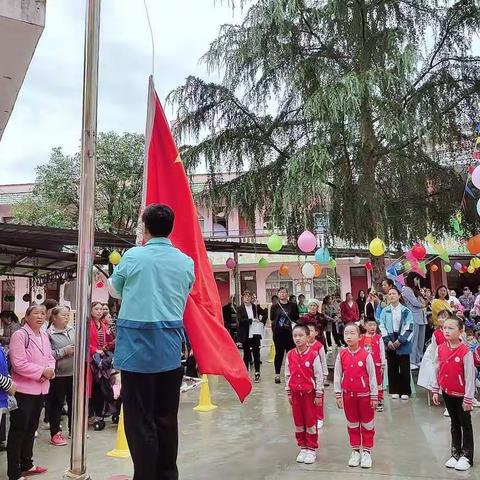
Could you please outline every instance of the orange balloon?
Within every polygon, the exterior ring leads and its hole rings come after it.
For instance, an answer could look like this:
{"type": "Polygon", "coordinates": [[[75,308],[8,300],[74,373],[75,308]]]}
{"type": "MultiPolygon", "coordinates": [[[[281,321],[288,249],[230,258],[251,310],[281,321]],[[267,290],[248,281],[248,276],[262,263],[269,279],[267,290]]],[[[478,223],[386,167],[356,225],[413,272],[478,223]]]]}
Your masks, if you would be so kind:
{"type": "Polygon", "coordinates": [[[282,264],[279,269],[279,274],[282,276],[288,276],[289,274],[289,267],[287,265],[283,264],[282,264]]]}
{"type": "Polygon", "coordinates": [[[314,264],[315,273],[314,276],[316,278],[321,276],[322,271],[322,267],[320,265],[316,264],[314,264]]]}
{"type": "Polygon", "coordinates": [[[433,264],[430,269],[433,273],[434,272],[438,271],[438,266],[434,264],[433,264]]]}
{"type": "Polygon", "coordinates": [[[477,255],[480,251],[480,234],[469,239],[467,243],[467,247],[469,251],[472,255],[477,255]]]}

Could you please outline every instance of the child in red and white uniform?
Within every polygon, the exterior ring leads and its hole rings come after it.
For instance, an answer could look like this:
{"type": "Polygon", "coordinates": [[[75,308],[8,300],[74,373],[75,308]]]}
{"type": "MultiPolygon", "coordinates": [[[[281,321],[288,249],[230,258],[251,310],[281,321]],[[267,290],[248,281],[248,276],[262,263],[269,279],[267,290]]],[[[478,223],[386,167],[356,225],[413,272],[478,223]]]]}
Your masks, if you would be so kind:
{"type": "Polygon", "coordinates": [[[297,324],[293,329],[293,338],[296,348],[289,351],[286,357],[285,374],[285,381],[289,402],[291,404],[297,443],[300,449],[296,462],[310,464],[315,462],[318,445],[317,419],[318,415],[317,409],[323,402],[323,372],[318,352],[309,346],[309,329],[306,325],[297,324]]]}
{"type": "Polygon", "coordinates": [[[445,310],[441,310],[437,316],[437,325],[432,335],[431,341],[432,349],[432,355],[435,359],[437,352],[438,347],[443,344],[446,340],[444,335],[443,328],[445,320],[449,319],[451,315],[449,311],[445,310]]]}
{"type": "MultiPolygon", "coordinates": [[[[317,339],[320,331],[317,324],[312,322],[307,322],[306,324],[310,330],[309,341],[309,347],[316,351],[320,359],[321,366],[322,366],[324,385],[325,386],[327,380],[328,374],[328,369],[324,345],[319,341],[317,339]]],[[[317,408],[318,412],[317,428],[319,429],[323,427],[324,423],[324,405],[322,401],[322,404],[317,408]]]]}
{"type": "Polygon", "coordinates": [[[451,458],[445,463],[446,467],[461,471],[467,471],[473,464],[474,439],[470,412],[473,408],[476,372],[472,353],[467,345],[461,341],[461,335],[463,331],[463,321],[458,318],[450,318],[444,322],[443,331],[446,341],[438,346],[435,362],[436,377],[432,385],[433,397],[433,404],[440,405],[439,393],[441,389],[444,401],[451,419],[451,458]]]}
{"type": "Polygon", "coordinates": [[[347,429],[352,450],[348,465],[354,467],[370,468],[372,466],[371,451],[374,445],[374,437],[375,433],[374,424],[375,410],[378,404],[378,387],[374,361],[370,353],[360,346],[360,330],[357,324],[350,324],[345,327],[344,338],[348,348],[341,350],[336,359],[334,374],[334,387],[338,408],[344,409],[347,422],[347,429]]]}
{"type": "Polygon", "coordinates": [[[385,346],[381,335],[377,333],[378,326],[376,320],[372,318],[366,319],[364,325],[367,332],[360,337],[359,345],[372,355],[375,364],[375,368],[378,388],[378,404],[376,410],[378,412],[383,412],[383,384],[384,372],[386,364],[385,346]]]}

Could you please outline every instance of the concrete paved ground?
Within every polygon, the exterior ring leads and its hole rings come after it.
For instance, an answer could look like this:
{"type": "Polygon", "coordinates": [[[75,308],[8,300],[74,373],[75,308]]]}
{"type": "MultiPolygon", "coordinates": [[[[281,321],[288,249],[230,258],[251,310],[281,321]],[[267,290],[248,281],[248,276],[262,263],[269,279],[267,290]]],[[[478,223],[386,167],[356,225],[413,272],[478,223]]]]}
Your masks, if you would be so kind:
{"type": "MultiPolygon", "coordinates": [[[[376,444],[373,454],[374,467],[369,471],[349,468],[346,464],[350,455],[343,412],[336,410],[332,386],[327,389],[327,406],[325,426],[320,435],[317,463],[311,466],[297,465],[295,461],[297,452],[289,409],[283,387],[274,384],[271,364],[264,362],[262,379],[244,405],[240,405],[223,379],[213,378],[210,383],[214,401],[220,408],[209,413],[197,413],[192,410],[198,396],[198,390],[183,394],[180,415],[180,452],[179,456],[180,478],[184,480],[284,480],[288,479],[309,480],[333,477],[337,480],[363,478],[374,479],[480,479],[480,456],[477,465],[466,474],[448,470],[442,466],[449,455],[449,419],[443,417],[443,408],[427,406],[426,392],[420,388],[416,398],[408,402],[387,400],[385,413],[378,414],[376,444]]],[[[107,428],[102,432],[89,431],[88,448],[88,470],[93,480],[106,480],[112,476],[121,474],[132,475],[132,466],[130,460],[111,459],[104,454],[115,446],[116,429],[107,420],[107,428]]],[[[49,472],[37,478],[47,480],[60,480],[69,460],[69,447],[50,447],[48,431],[42,426],[34,451],[37,464],[49,466],[49,472]]],[[[480,437],[480,408],[473,414],[475,439],[480,437]]],[[[6,479],[6,453],[0,453],[0,479],[6,479]]]]}

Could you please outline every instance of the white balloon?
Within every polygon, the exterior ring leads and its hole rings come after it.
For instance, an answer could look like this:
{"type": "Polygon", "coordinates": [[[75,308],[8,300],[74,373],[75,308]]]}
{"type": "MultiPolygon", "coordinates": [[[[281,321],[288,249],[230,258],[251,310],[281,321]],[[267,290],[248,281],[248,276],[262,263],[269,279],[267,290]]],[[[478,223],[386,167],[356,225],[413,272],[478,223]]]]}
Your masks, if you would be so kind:
{"type": "Polygon", "coordinates": [[[353,259],[353,263],[355,264],[359,264],[361,260],[360,259],[358,256],[355,256],[353,259]]]}
{"type": "Polygon", "coordinates": [[[474,168],[471,176],[472,182],[476,188],[480,189],[480,165],[474,168]]]}
{"type": "Polygon", "coordinates": [[[305,263],[302,268],[302,273],[305,278],[309,279],[314,278],[315,273],[315,269],[314,266],[310,263],[305,263]]]}

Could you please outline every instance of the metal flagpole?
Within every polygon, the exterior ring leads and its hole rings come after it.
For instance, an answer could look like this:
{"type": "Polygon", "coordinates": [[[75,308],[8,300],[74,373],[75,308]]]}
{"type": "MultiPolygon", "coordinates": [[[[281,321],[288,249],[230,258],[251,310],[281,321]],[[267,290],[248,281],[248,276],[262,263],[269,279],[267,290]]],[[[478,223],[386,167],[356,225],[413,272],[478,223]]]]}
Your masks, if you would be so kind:
{"type": "Polygon", "coordinates": [[[94,244],[95,183],[98,82],[100,15],[101,0],[87,0],[84,54],[83,113],[82,126],[82,161],[80,183],[80,200],[78,253],[76,298],[77,302],[76,330],[74,364],[74,382],[72,424],[72,438],[70,468],[65,474],[64,479],[86,480],[90,478],[86,470],[86,459],[87,397],[88,345],[94,244]]]}

